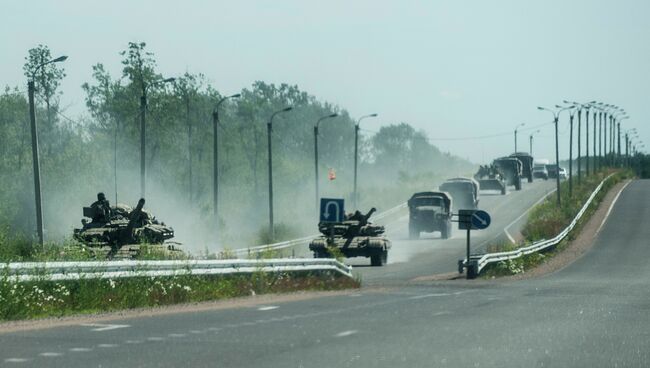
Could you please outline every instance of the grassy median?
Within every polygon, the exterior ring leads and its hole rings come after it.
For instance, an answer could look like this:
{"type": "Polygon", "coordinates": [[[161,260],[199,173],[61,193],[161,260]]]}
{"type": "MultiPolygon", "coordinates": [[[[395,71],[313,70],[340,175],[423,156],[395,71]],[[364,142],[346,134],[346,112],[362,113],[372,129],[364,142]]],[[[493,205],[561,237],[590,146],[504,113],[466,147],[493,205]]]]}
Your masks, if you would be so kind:
{"type": "Polygon", "coordinates": [[[557,197],[555,193],[531,210],[526,223],[522,230],[524,238],[522,242],[515,244],[510,243],[494,244],[487,248],[489,252],[496,252],[509,251],[524,247],[541,240],[553,238],[569,225],[592,193],[596,188],[607,176],[612,175],[603,185],[601,189],[574,228],[560,244],[545,251],[531,254],[513,260],[503,261],[489,266],[482,274],[487,277],[504,276],[522,273],[542,263],[547,259],[562,251],[579,233],[582,227],[591,217],[609,190],[620,181],[633,177],[633,173],[628,170],[618,170],[610,169],[601,171],[587,177],[582,177],[580,185],[574,177],[572,196],[569,195],[569,181],[561,182],[561,206],[557,207],[557,197]]]}

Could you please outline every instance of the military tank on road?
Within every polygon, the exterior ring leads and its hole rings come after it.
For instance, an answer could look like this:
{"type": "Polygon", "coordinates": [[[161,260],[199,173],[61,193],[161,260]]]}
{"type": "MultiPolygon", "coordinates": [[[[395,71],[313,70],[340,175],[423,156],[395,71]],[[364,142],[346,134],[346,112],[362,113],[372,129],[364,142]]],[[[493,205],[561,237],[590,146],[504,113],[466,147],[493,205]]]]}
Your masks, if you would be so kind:
{"type": "Polygon", "coordinates": [[[365,216],[358,211],[342,222],[319,222],[319,229],[322,236],[314,240],[309,243],[309,248],[314,254],[314,258],[326,258],[333,257],[331,249],[338,250],[344,257],[370,257],[372,267],[386,265],[388,252],[391,247],[391,242],[384,236],[385,228],[382,226],[374,225],[368,222],[369,217],[377,210],[373,207],[365,216]]]}
{"type": "MultiPolygon", "coordinates": [[[[145,201],[142,197],[134,209],[122,203],[112,207],[108,206],[108,201],[99,200],[90,207],[83,207],[83,215],[92,220],[82,219],[82,228],[74,230],[73,237],[91,249],[109,248],[108,256],[116,255],[122,248],[128,248],[127,253],[133,255],[137,254],[139,245],[145,243],[162,245],[165,241],[174,237],[174,229],[157,220],[150,212],[143,209],[145,201]]],[[[173,251],[173,246],[169,249],[173,251]]]]}

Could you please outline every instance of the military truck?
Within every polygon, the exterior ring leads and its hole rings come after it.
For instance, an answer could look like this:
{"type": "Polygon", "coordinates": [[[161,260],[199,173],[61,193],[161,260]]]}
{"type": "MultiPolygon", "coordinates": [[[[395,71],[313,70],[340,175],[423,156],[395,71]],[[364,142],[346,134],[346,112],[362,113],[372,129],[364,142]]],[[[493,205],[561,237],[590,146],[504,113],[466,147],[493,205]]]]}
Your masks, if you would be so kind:
{"type": "Polygon", "coordinates": [[[502,174],[505,180],[505,184],[514,186],[516,190],[521,190],[522,186],[522,164],[520,160],[516,158],[512,157],[502,157],[494,160],[493,163],[502,174]]]}
{"type": "Polygon", "coordinates": [[[320,222],[318,226],[322,236],[314,240],[309,243],[309,248],[313,253],[315,258],[326,258],[333,257],[333,253],[339,252],[344,256],[348,258],[355,257],[363,257],[370,258],[371,266],[381,266],[387,263],[388,252],[391,247],[391,242],[383,235],[385,231],[384,227],[371,224],[368,220],[377,209],[373,208],[365,215],[357,211],[353,215],[347,216],[346,220],[342,222],[320,222]]]}
{"type": "Polygon", "coordinates": [[[479,185],[479,190],[496,190],[500,191],[503,196],[507,193],[507,188],[503,174],[500,171],[494,164],[489,165],[481,165],[479,169],[475,175],[474,174],[474,179],[478,181],[479,185]]]}
{"type": "Polygon", "coordinates": [[[82,229],[74,229],[73,237],[85,245],[92,248],[110,247],[109,255],[114,254],[121,248],[128,245],[138,245],[142,243],[155,244],[163,244],[166,240],[174,237],[174,229],[159,221],[149,212],[143,209],[145,201],[142,197],[135,208],[122,204],[110,207],[110,212],[105,220],[97,220],[96,209],[92,207],[83,207],[83,216],[96,220],[88,221],[85,217],[82,221],[82,229]]]}
{"type": "Polygon", "coordinates": [[[450,194],[453,200],[455,207],[461,209],[478,209],[479,197],[479,183],[475,180],[471,178],[460,177],[456,178],[452,178],[447,180],[439,186],[439,190],[450,194]]]}
{"type": "Polygon", "coordinates": [[[430,232],[440,231],[442,239],[448,239],[452,234],[452,225],[451,221],[452,213],[452,199],[451,195],[445,192],[428,191],[413,194],[407,203],[409,208],[409,239],[418,239],[421,232],[430,232]]]}
{"type": "Polygon", "coordinates": [[[533,182],[533,164],[534,160],[532,156],[525,152],[517,152],[510,155],[509,157],[517,158],[521,161],[522,165],[522,173],[523,177],[526,177],[529,183],[533,182]]]}

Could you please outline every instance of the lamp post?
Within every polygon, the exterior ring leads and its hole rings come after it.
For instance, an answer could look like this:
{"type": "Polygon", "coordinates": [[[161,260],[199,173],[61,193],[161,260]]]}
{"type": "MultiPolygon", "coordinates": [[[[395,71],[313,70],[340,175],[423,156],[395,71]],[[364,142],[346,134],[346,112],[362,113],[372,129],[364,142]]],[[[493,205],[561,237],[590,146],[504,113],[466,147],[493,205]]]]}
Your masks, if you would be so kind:
{"type": "Polygon", "coordinates": [[[269,231],[271,242],[275,239],[274,235],[273,204],[273,186],[272,163],[272,141],[271,137],[272,131],[272,125],[274,117],[279,114],[285,112],[291,111],[294,108],[290,106],[281,110],[274,112],[271,116],[267,125],[267,131],[268,163],[268,179],[269,201],[269,231]]]}
{"type": "Polygon", "coordinates": [[[620,123],[621,125],[622,120],[629,119],[629,116],[625,115],[620,118],[617,124],[617,154],[619,165],[619,166],[623,166],[622,163],[621,141],[621,128],[620,123]]]}
{"type": "Polygon", "coordinates": [[[219,228],[218,206],[219,190],[219,166],[218,145],[219,141],[218,137],[219,115],[219,106],[228,99],[240,97],[240,94],[233,94],[233,95],[222,97],[217,103],[212,113],[213,129],[213,213],[215,224],[216,233],[218,234],[219,228]]]}
{"type": "MultiPolygon", "coordinates": [[[[572,105],[568,107],[570,116],[570,133],[569,156],[569,197],[572,197],[572,191],[573,169],[572,171],[573,165],[573,158],[572,154],[573,140],[573,126],[574,116],[576,112],[576,105],[572,105]]],[[[556,104],[556,108],[560,109],[565,108],[556,104]]]]}
{"type": "Polygon", "coordinates": [[[165,83],[169,83],[175,81],[175,78],[167,78],[160,81],[155,82],[149,85],[146,84],[144,80],[142,80],[142,92],[140,100],[140,146],[141,185],[141,198],[145,198],[145,188],[146,160],[146,144],[145,146],[146,138],[146,119],[147,97],[147,90],[149,87],[165,83]]]}
{"type": "Polygon", "coordinates": [[[355,126],[355,134],[354,157],[354,164],[353,197],[353,204],[355,209],[357,209],[358,201],[357,185],[358,153],[358,138],[360,126],[360,123],[363,119],[372,117],[376,117],[379,115],[376,113],[372,113],[374,114],[365,115],[359,118],[355,126]]]}
{"type": "Polygon", "coordinates": [[[559,116],[562,111],[574,108],[574,106],[570,106],[568,107],[560,108],[555,111],[547,108],[542,107],[538,107],[539,110],[543,110],[552,113],[554,118],[555,132],[556,169],[557,171],[556,180],[557,202],[558,207],[562,206],[561,205],[560,185],[559,172],[559,154],[558,131],[558,126],[559,116]]]}
{"type": "Polygon", "coordinates": [[[532,132],[529,137],[529,152],[532,157],[533,151],[533,138],[534,134],[541,132],[539,131],[541,130],[537,130],[533,132],[532,132]]]}
{"type": "Polygon", "coordinates": [[[43,223],[42,204],[41,190],[40,169],[40,162],[38,140],[38,135],[35,114],[35,104],[34,99],[35,89],[35,85],[34,81],[36,72],[46,65],[53,63],[61,62],[66,60],[68,56],[61,56],[40,64],[31,72],[31,77],[28,81],[28,94],[32,147],[35,197],[36,219],[36,223],[38,239],[40,245],[43,245],[44,239],[43,223]]]}
{"type": "Polygon", "coordinates": [[[332,114],[324,116],[318,119],[314,127],[314,145],[315,179],[315,207],[318,212],[319,206],[318,200],[319,198],[319,181],[318,158],[318,144],[319,126],[320,122],[326,119],[334,118],[338,116],[338,113],[332,113],[332,114]]]}
{"type": "Polygon", "coordinates": [[[581,157],[581,139],[582,141],[581,134],[582,136],[581,129],[581,117],[583,109],[587,110],[587,118],[588,116],[588,112],[589,104],[583,104],[576,102],[571,102],[564,100],[563,102],[566,104],[572,104],[577,107],[578,124],[577,139],[577,171],[578,183],[580,183],[582,174],[581,169],[582,162],[581,157]]]}
{"type": "Polygon", "coordinates": [[[520,123],[522,124],[517,125],[514,130],[514,135],[515,153],[517,152],[517,136],[518,128],[525,126],[525,123],[520,123]]]}

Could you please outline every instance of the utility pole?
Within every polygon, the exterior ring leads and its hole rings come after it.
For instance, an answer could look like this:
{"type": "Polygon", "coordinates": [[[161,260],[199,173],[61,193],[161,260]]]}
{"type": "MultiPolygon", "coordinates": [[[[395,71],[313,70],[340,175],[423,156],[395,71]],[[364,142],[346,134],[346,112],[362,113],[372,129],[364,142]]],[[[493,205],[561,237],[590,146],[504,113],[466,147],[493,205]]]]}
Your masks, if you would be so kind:
{"type": "Polygon", "coordinates": [[[327,119],[336,117],[338,116],[337,112],[329,115],[319,118],[314,126],[314,151],[315,173],[315,207],[317,212],[319,209],[319,174],[318,165],[319,167],[318,158],[318,145],[319,125],[321,121],[327,119]]]}
{"type": "Polygon", "coordinates": [[[560,169],[559,164],[559,151],[558,128],[559,116],[562,111],[574,108],[575,106],[571,106],[562,108],[558,108],[556,111],[546,108],[542,107],[538,107],[538,110],[544,110],[549,112],[553,114],[554,119],[555,131],[555,139],[556,171],[557,169],[556,181],[557,203],[558,207],[561,207],[560,179],[559,170],[560,169]]]}
{"type": "Polygon", "coordinates": [[[271,241],[275,241],[274,230],[274,224],[273,195],[273,185],[272,162],[272,138],[271,140],[273,119],[278,113],[286,112],[292,110],[292,107],[287,107],[283,109],[275,112],[271,116],[267,124],[267,136],[268,158],[268,179],[269,201],[269,234],[271,241]]]}
{"type": "Polygon", "coordinates": [[[590,107],[589,105],[586,109],[586,115],[585,113],[586,121],[585,127],[586,133],[585,143],[586,145],[586,153],[585,158],[586,156],[585,167],[585,172],[586,176],[589,176],[589,124],[589,111],[590,107]]]}
{"type": "Polygon", "coordinates": [[[581,121],[582,105],[578,110],[578,130],[577,134],[578,138],[577,155],[577,170],[578,184],[582,183],[581,182],[581,121]]]}
{"type": "Polygon", "coordinates": [[[359,208],[358,207],[358,197],[357,186],[358,164],[358,140],[360,125],[360,123],[363,119],[371,117],[376,117],[379,115],[376,113],[372,113],[374,114],[365,115],[359,118],[355,126],[355,132],[354,155],[354,169],[353,192],[353,204],[355,209],[359,208]]]}
{"type": "Polygon", "coordinates": [[[514,134],[515,151],[514,151],[515,153],[518,152],[517,149],[517,136],[518,128],[524,126],[525,124],[526,123],[521,123],[515,127],[514,134]]]}

